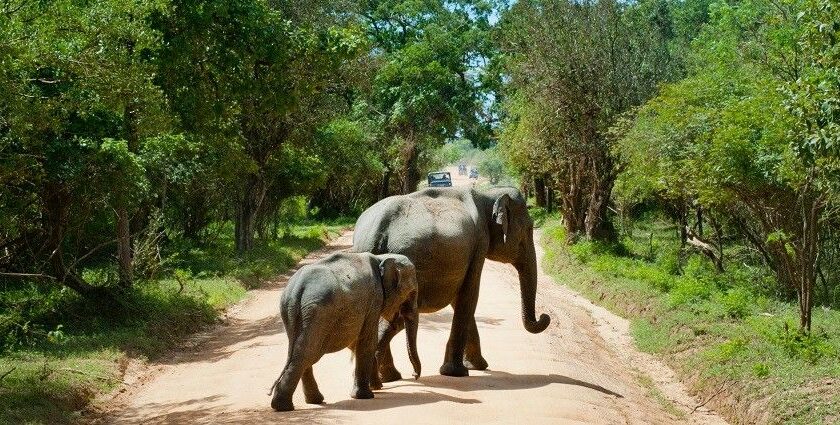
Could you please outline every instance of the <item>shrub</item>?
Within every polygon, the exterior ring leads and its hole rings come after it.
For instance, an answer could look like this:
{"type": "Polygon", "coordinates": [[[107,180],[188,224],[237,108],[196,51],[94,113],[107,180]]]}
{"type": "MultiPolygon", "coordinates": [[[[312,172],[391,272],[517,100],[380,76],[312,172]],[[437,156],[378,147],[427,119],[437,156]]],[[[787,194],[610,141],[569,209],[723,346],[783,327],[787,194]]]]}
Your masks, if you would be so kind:
{"type": "Polygon", "coordinates": [[[753,366],[753,371],[756,377],[763,378],[769,375],[770,371],[770,370],[769,366],[765,363],[764,363],[758,362],[760,363],[755,363],[753,366]]]}
{"type": "Polygon", "coordinates": [[[835,349],[829,342],[829,336],[825,333],[813,332],[809,334],[798,331],[792,331],[788,329],[793,327],[786,324],[782,332],[772,333],[768,335],[770,341],[781,348],[789,357],[801,359],[813,365],[823,358],[830,358],[836,355],[835,349]]]}
{"type": "Polygon", "coordinates": [[[584,264],[588,262],[593,255],[593,242],[580,242],[571,246],[569,250],[576,260],[584,264]]]}
{"type": "Polygon", "coordinates": [[[739,338],[735,338],[720,344],[710,350],[707,354],[708,357],[716,362],[723,363],[727,362],[746,350],[747,344],[746,340],[739,338]]]}
{"type": "Polygon", "coordinates": [[[668,302],[668,306],[672,308],[685,304],[697,302],[709,299],[714,292],[714,285],[705,280],[694,277],[686,277],[678,280],[669,293],[668,302]]]}
{"type": "Polygon", "coordinates": [[[743,318],[750,314],[753,308],[755,297],[748,289],[738,287],[730,289],[719,299],[723,307],[725,312],[729,317],[737,319],[743,318]]]}

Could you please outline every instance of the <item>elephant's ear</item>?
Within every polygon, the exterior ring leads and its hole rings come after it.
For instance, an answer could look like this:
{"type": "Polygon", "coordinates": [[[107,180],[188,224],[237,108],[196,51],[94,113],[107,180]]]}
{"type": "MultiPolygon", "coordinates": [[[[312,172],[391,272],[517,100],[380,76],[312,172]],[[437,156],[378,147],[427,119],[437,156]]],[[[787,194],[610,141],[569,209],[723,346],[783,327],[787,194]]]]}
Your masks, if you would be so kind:
{"type": "Polygon", "coordinates": [[[380,273],[382,280],[383,290],[385,291],[386,295],[392,293],[396,288],[399,282],[399,274],[395,258],[387,258],[380,263],[380,273]]]}
{"type": "Polygon", "coordinates": [[[497,224],[501,224],[503,228],[503,242],[505,242],[508,235],[509,221],[509,211],[510,195],[505,194],[496,199],[493,210],[493,215],[497,224]]]}

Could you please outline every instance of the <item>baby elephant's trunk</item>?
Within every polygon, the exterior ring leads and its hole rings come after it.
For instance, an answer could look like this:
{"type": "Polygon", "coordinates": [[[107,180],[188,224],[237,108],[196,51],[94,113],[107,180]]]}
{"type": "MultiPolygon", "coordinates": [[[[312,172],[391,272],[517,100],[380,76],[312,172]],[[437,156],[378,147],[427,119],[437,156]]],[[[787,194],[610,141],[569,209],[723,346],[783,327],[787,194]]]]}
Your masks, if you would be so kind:
{"type": "Polygon", "coordinates": [[[419,314],[417,308],[416,292],[411,298],[402,305],[401,310],[401,314],[405,321],[408,355],[414,370],[413,376],[417,379],[421,374],[421,365],[417,349],[417,335],[419,323],[419,314]]]}

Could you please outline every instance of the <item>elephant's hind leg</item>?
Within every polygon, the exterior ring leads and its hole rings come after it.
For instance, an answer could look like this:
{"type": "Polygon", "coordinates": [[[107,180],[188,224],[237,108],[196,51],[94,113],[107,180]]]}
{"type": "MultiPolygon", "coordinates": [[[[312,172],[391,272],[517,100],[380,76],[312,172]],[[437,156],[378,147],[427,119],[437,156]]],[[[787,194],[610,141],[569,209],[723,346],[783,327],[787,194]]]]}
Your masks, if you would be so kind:
{"type": "Polygon", "coordinates": [[[289,351],[289,357],[274,392],[271,402],[272,408],[276,411],[289,411],[294,410],[292,399],[294,393],[297,386],[307,369],[311,370],[311,366],[317,361],[320,356],[318,352],[318,344],[313,344],[311,336],[307,334],[305,327],[294,341],[294,345],[289,351]]]}
{"type": "Polygon", "coordinates": [[[464,364],[468,369],[477,370],[483,370],[487,369],[488,365],[487,361],[483,357],[481,353],[480,341],[477,327],[474,315],[470,321],[467,331],[467,339],[465,349],[464,364]]]}
{"type": "Polygon", "coordinates": [[[313,368],[311,366],[305,370],[302,377],[302,382],[306,403],[311,404],[321,404],[324,402],[324,398],[319,389],[314,377],[313,368]]]}
{"type": "Polygon", "coordinates": [[[389,323],[388,321],[380,320],[379,325],[378,349],[376,353],[376,362],[381,380],[381,382],[390,382],[397,381],[402,379],[400,372],[395,368],[390,346],[390,342],[397,333],[404,329],[404,320],[400,315],[398,318],[389,323]]]}

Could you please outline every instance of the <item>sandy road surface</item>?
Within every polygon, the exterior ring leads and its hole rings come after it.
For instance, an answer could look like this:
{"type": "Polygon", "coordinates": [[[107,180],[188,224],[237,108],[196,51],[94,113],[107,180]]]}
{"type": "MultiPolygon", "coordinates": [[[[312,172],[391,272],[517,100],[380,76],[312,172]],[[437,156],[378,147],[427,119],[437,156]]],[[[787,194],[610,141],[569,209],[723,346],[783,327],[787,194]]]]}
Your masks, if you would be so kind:
{"type": "MultiPolygon", "coordinates": [[[[314,366],[315,377],[327,401],[322,405],[306,405],[299,385],[294,400],[296,412],[276,413],[270,409],[267,390],[284,365],[288,342],[278,318],[278,300],[290,273],[262,289],[252,291],[247,299],[229,311],[225,323],[198,336],[185,347],[159,363],[127,374],[128,385],[110,403],[110,414],[99,421],[109,423],[177,424],[192,423],[316,423],[447,424],[640,423],[724,423],[718,416],[702,407],[691,413],[698,402],[687,395],[670,371],[656,360],[633,349],[626,322],[541,274],[537,298],[537,313],[547,312],[553,320],[547,331],[537,335],[527,334],[520,321],[518,280],[514,268],[488,260],[484,268],[476,316],[484,355],[490,365],[488,371],[471,371],[470,377],[456,378],[437,375],[449,333],[452,314],[450,309],[422,315],[418,343],[425,376],[385,384],[373,400],[350,400],[352,365],[348,350],[326,356],[314,366]],[[647,375],[683,415],[670,414],[640,383],[639,375],[647,375]]],[[[409,378],[411,369],[400,333],[392,344],[396,366],[409,378]]],[[[350,246],[352,233],[348,232],[324,249],[307,257],[303,264],[350,246]]]]}

